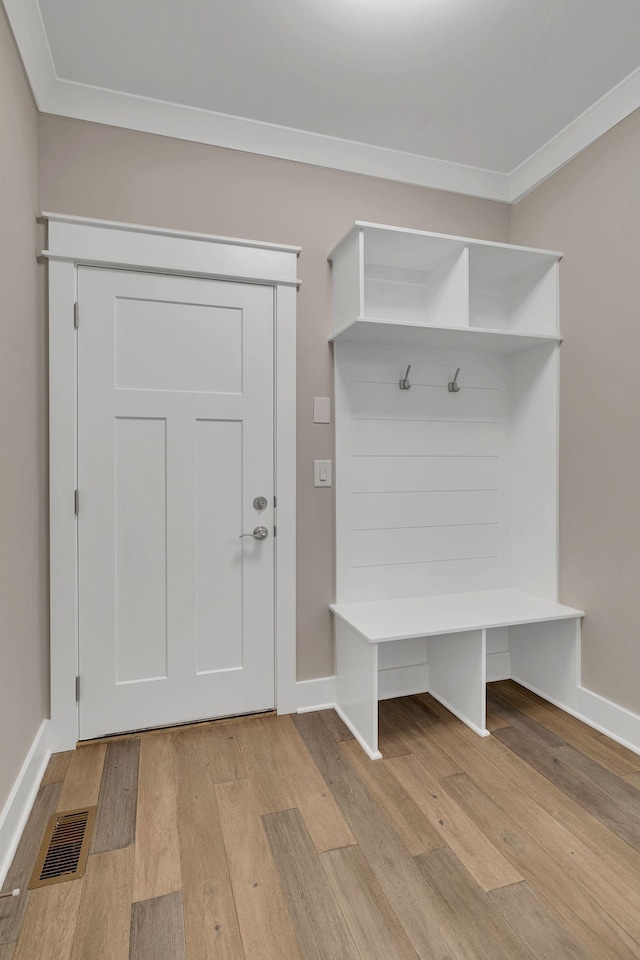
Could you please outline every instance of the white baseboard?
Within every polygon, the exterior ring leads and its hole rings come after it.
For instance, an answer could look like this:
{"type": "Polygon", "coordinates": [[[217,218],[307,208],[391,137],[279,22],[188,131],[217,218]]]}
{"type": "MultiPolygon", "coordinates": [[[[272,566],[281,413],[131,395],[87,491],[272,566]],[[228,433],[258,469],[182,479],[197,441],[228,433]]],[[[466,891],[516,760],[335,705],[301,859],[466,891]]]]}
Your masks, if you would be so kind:
{"type": "Polygon", "coordinates": [[[50,756],[49,743],[49,720],[43,720],[24,762],[0,816],[0,888],[4,882],[35,799],[50,756]]]}
{"type": "Polygon", "coordinates": [[[633,752],[640,754],[640,715],[617,704],[582,686],[577,687],[577,710],[566,704],[551,698],[542,691],[514,676],[513,680],[534,693],[607,736],[633,752]]]}
{"type": "Polygon", "coordinates": [[[297,681],[296,686],[297,708],[298,713],[310,712],[334,707],[336,696],[335,675],[306,681],[297,681]]]}
{"type": "Polygon", "coordinates": [[[619,705],[584,687],[579,686],[577,702],[579,711],[589,724],[632,751],[640,754],[640,714],[619,705]]]}

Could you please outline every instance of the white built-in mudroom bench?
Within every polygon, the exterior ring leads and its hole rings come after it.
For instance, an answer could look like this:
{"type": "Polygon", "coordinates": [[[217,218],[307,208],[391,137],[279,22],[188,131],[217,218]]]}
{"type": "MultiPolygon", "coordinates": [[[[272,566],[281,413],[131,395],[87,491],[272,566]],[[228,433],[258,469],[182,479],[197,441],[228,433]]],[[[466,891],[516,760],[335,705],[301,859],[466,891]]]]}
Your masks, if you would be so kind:
{"type": "Polygon", "coordinates": [[[337,560],[335,618],[337,710],[369,756],[378,759],[378,699],[427,690],[482,737],[486,734],[486,681],[511,677],[551,701],[572,709],[579,681],[581,611],[558,603],[558,392],[559,388],[558,253],[357,222],[329,256],[333,272],[336,449],[335,459],[337,560]]]}

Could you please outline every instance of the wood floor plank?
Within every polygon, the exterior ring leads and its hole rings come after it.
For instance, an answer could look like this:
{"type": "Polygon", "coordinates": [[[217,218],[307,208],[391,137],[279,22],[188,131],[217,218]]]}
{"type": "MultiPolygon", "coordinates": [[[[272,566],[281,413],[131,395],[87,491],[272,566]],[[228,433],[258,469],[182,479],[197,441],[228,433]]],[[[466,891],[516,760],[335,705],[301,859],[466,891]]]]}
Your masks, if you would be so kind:
{"type": "Polygon", "coordinates": [[[288,782],[291,792],[302,815],[317,852],[324,852],[328,850],[355,844],[355,840],[331,792],[311,758],[302,739],[288,716],[283,716],[270,725],[271,745],[278,775],[288,782]]]}
{"type": "Polygon", "coordinates": [[[441,727],[439,743],[442,749],[454,756],[475,782],[522,824],[526,823],[534,836],[561,865],[571,863],[573,870],[586,869],[586,878],[599,880],[607,877],[611,879],[613,896],[622,885],[621,900],[625,899],[629,892],[640,888],[640,854],[607,828],[587,811],[495,738],[466,737],[467,728],[457,721],[441,727]],[[597,855],[601,863],[594,860],[590,853],[597,855]]]}
{"type": "Polygon", "coordinates": [[[67,751],[52,754],[50,758],[44,775],[41,784],[43,786],[53,783],[60,783],[64,780],[73,751],[67,751]]]}
{"type": "Polygon", "coordinates": [[[421,960],[476,960],[471,944],[451,922],[450,909],[435,890],[431,887],[342,753],[320,718],[312,714],[301,714],[293,718],[313,758],[336,797],[365,857],[421,960]]]}
{"type": "Polygon", "coordinates": [[[14,857],[2,888],[8,891],[17,888],[21,890],[20,897],[0,899],[0,943],[10,943],[17,940],[22,926],[30,895],[27,886],[36,861],[38,851],[44,835],[48,820],[56,810],[61,788],[61,783],[54,783],[40,788],[20,840],[14,857]]]}
{"type": "Polygon", "coordinates": [[[487,703],[486,710],[486,728],[491,732],[509,726],[508,720],[498,713],[496,711],[490,703],[487,703]]]}
{"type": "Polygon", "coordinates": [[[576,749],[569,744],[554,751],[554,756],[558,757],[560,761],[573,770],[588,782],[592,783],[619,805],[627,809],[636,820],[640,817],[640,798],[636,790],[619,776],[612,774],[609,769],[605,768],[582,751],[576,749]]]}
{"type": "Polygon", "coordinates": [[[298,808],[265,815],[263,821],[273,856],[293,921],[304,960],[362,960],[334,896],[329,882],[298,808]]]}
{"type": "Polygon", "coordinates": [[[135,837],[140,745],[140,740],[111,742],[107,746],[98,801],[98,808],[92,841],[91,852],[96,853],[123,848],[134,843],[135,837]]]}
{"type": "Polygon", "coordinates": [[[430,732],[440,721],[424,705],[410,698],[402,698],[394,701],[387,701],[384,708],[388,721],[396,728],[398,736],[406,747],[405,754],[410,753],[419,758],[435,780],[462,772],[460,768],[447,755],[442,753],[430,737],[425,736],[425,731],[430,732]]]}
{"type": "Polygon", "coordinates": [[[367,960],[416,960],[417,955],[360,849],[356,846],[330,851],[321,856],[322,863],[331,884],[334,895],[361,956],[367,960]]]}
{"type": "MultiPolygon", "coordinates": [[[[496,731],[494,735],[497,739],[546,777],[551,782],[582,806],[630,845],[640,850],[640,821],[634,811],[628,809],[624,797],[622,804],[604,789],[603,780],[588,779],[580,769],[576,770],[572,762],[575,758],[560,747],[551,748],[534,740],[527,730],[523,730],[518,722],[509,728],[496,731]]],[[[627,784],[629,790],[634,789],[627,784]]]]}
{"type": "Polygon", "coordinates": [[[639,790],[640,790],[640,773],[634,773],[628,775],[624,778],[630,785],[639,790]]]}
{"type": "Polygon", "coordinates": [[[248,777],[248,767],[247,762],[242,752],[237,734],[239,723],[228,725],[212,725],[194,729],[192,734],[196,737],[203,737],[205,741],[211,778],[214,783],[226,782],[232,780],[248,777]]]}
{"type": "Polygon", "coordinates": [[[140,746],[133,899],[137,901],[161,897],[181,889],[181,876],[178,837],[176,763],[175,743],[172,735],[142,739],[140,746]]]}
{"type": "Polygon", "coordinates": [[[498,774],[492,772],[489,776],[477,765],[470,773],[475,783],[491,795],[492,799],[515,819],[523,830],[577,883],[632,936],[640,941],[640,915],[636,884],[629,885],[630,874],[619,865],[612,867],[586,844],[567,830],[542,808],[536,804],[526,792],[513,790],[512,785],[498,774]]]}
{"type": "Polygon", "coordinates": [[[373,761],[368,758],[357,741],[353,740],[341,743],[344,755],[354,768],[370,794],[381,809],[412,857],[443,846],[445,842],[440,834],[431,825],[425,814],[393,774],[385,762],[373,761]]]}
{"type": "Polygon", "coordinates": [[[259,719],[241,725],[236,732],[244,755],[246,759],[253,790],[260,814],[296,807],[296,800],[288,780],[281,777],[277,768],[273,748],[272,734],[274,727],[282,718],[272,717],[265,719],[259,719]]]}
{"type": "Polygon", "coordinates": [[[513,680],[505,680],[501,681],[491,682],[487,684],[487,690],[488,696],[498,693],[506,688],[516,691],[522,696],[526,698],[529,702],[545,708],[546,710],[553,711],[562,716],[566,721],[585,734],[593,737],[597,736],[598,731],[578,718],[564,711],[539,696],[532,691],[513,680]]]}
{"type": "Polygon", "coordinates": [[[61,883],[32,891],[29,900],[23,924],[14,954],[14,960],[70,960],[72,946],[75,933],[84,879],[61,883]]]}
{"type": "Polygon", "coordinates": [[[187,960],[183,920],[182,894],[178,891],[164,896],[133,903],[131,913],[130,946],[130,960],[187,960]]]}
{"type": "Polygon", "coordinates": [[[433,827],[439,832],[443,840],[456,854],[476,880],[483,890],[487,891],[497,887],[517,882],[523,879],[520,873],[486,837],[464,811],[452,799],[439,783],[431,777],[417,758],[413,756],[393,758],[386,762],[398,780],[425,813],[433,827]]]}
{"type": "MultiPolygon", "coordinates": [[[[625,865],[633,860],[626,851],[618,861],[601,854],[602,848],[610,848],[611,835],[603,838],[599,849],[595,850],[580,839],[582,833],[591,834],[592,830],[571,832],[531,796],[530,782],[521,780],[514,789],[514,781],[476,752],[464,744],[452,749],[453,727],[441,732],[441,746],[453,754],[478,786],[491,796],[493,801],[512,816],[534,841],[576,882],[631,935],[640,939],[640,914],[635,893],[639,880],[636,862],[625,870],[625,865]]],[[[448,779],[441,783],[447,789],[448,779]]],[[[593,826],[589,820],[586,826],[593,826]]]]}
{"type": "Polygon", "coordinates": [[[409,747],[401,734],[401,730],[398,726],[396,712],[394,706],[394,701],[390,700],[379,701],[378,710],[378,748],[384,759],[396,756],[406,755],[409,751],[409,747]]]}
{"type": "Polygon", "coordinates": [[[91,855],[88,860],[77,926],[70,960],[128,960],[133,879],[133,847],[129,847],[91,855]]]}
{"type": "Polygon", "coordinates": [[[84,746],[73,751],[62,786],[57,809],[61,811],[77,809],[84,806],[91,806],[97,804],[106,750],[106,744],[84,746]]]}
{"type": "Polygon", "coordinates": [[[558,736],[565,742],[600,764],[618,777],[640,770],[640,757],[635,757],[633,762],[609,746],[611,741],[600,739],[593,730],[588,733],[568,721],[567,714],[552,706],[535,703],[526,697],[520,688],[514,685],[500,684],[498,687],[499,695],[516,709],[558,736]]]}
{"type": "Polygon", "coordinates": [[[217,960],[245,960],[243,951],[211,768],[208,762],[209,754],[206,739],[195,731],[187,731],[177,736],[175,741],[177,761],[177,809],[180,858],[180,871],[182,879],[185,932],[188,958],[211,958],[217,960]]]}
{"type": "Polygon", "coordinates": [[[472,938],[478,960],[534,960],[539,955],[531,953],[525,942],[517,936],[501,914],[493,905],[488,896],[476,882],[450,848],[443,848],[416,858],[417,864],[433,886],[451,907],[455,922],[463,926],[468,936],[472,938]]]}
{"type": "Polygon", "coordinates": [[[610,751],[611,749],[620,756],[628,761],[630,765],[635,767],[636,772],[640,771],[640,755],[609,737],[605,733],[596,732],[595,739],[599,742],[606,744],[610,751]]]}
{"type": "Polygon", "coordinates": [[[332,735],[336,741],[341,741],[353,739],[353,735],[347,726],[334,709],[319,711],[319,714],[327,726],[332,735]]]}
{"type": "Polygon", "coordinates": [[[506,920],[523,941],[527,944],[534,957],[549,960],[597,960],[594,956],[588,953],[585,947],[575,939],[567,928],[538,898],[526,881],[517,884],[497,889],[487,895],[495,907],[500,910],[506,920]]]}
{"type": "Polygon", "coordinates": [[[437,741],[439,731],[443,724],[441,717],[421,697],[413,696],[400,698],[394,701],[398,725],[403,722],[401,718],[404,714],[403,735],[411,748],[411,753],[418,757],[436,780],[462,771],[454,760],[440,750],[437,741]]]}
{"type": "Polygon", "coordinates": [[[599,960],[630,960],[637,957],[630,947],[631,937],[611,918],[599,906],[519,825],[464,773],[443,781],[443,786],[483,831],[487,837],[517,868],[542,900],[567,926],[578,941],[586,945],[599,960]]]}
{"type": "Polygon", "coordinates": [[[301,960],[302,956],[292,919],[286,902],[278,872],[274,863],[250,781],[245,779],[216,785],[215,788],[243,945],[245,960],[301,960]]]}

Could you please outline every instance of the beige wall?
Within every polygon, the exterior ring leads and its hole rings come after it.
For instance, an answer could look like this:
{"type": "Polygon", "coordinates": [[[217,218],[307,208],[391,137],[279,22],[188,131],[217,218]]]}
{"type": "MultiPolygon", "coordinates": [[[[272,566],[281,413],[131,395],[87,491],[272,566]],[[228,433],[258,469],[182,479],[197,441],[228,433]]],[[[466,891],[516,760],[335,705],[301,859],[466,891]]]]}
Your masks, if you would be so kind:
{"type": "Polygon", "coordinates": [[[640,166],[640,111],[621,123],[512,209],[512,242],[560,249],[566,254],[561,266],[561,326],[566,339],[562,349],[560,462],[561,476],[561,600],[587,610],[583,638],[582,681],[585,686],[633,710],[640,711],[640,166]]]}
{"type": "Polygon", "coordinates": [[[38,301],[36,269],[37,159],[37,115],[4,13],[0,7],[0,745],[0,810],[4,803],[41,722],[48,712],[47,581],[47,508],[46,385],[44,312],[38,301]]]}
{"type": "Polygon", "coordinates": [[[45,116],[40,119],[40,205],[44,210],[302,245],[299,273],[302,283],[298,305],[298,672],[299,680],[333,674],[332,627],[327,606],[333,596],[333,492],[313,487],[312,459],[332,457],[332,427],[313,424],[312,397],[332,393],[331,353],[325,339],[331,328],[330,274],[326,255],[355,218],[499,240],[508,240],[509,209],[506,205],[310,166],[72,120],[45,116]]]}

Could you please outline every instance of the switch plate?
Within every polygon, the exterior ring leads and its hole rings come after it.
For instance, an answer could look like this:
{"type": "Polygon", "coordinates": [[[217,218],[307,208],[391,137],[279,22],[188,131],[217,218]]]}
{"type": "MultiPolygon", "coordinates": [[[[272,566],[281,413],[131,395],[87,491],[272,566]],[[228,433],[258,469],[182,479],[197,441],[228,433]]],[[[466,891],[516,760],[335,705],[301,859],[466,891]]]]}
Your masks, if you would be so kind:
{"type": "Polygon", "coordinates": [[[314,397],[314,423],[324,423],[329,424],[331,421],[331,402],[329,397],[314,397]]]}
{"type": "Polygon", "coordinates": [[[332,487],[332,461],[328,460],[314,460],[314,487],[332,487]]]}

